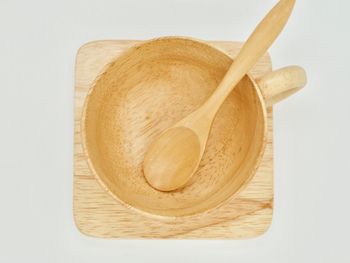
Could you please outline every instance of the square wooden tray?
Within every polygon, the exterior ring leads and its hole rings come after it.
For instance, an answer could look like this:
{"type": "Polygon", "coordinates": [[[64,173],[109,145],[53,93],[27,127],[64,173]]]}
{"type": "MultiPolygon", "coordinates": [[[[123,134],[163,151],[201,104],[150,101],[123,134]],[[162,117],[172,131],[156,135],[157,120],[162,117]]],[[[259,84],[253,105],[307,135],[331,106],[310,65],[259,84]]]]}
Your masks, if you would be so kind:
{"type": "MultiPolygon", "coordinates": [[[[113,60],[125,50],[137,43],[142,41],[116,40],[90,42],[82,46],[77,53],[75,83],[75,113],[74,117],[75,123],[74,150],[74,217],[76,225],[81,232],[90,236],[108,238],[163,238],[204,239],[210,238],[223,239],[234,239],[249,238],[259,236],[267,230],[271,223],[273,207],[273,181],[272,108],[268,108],[268,139],[266,149],[258,171],[247,187],[232,201],[215,209],[201,215],[201,221],[195,216],[187,216],[183,218],[173,218],[153,216],[142,213],[126,206],[116,200],[102,188],[88,166],[87,157],[82,147],[80,124],[84,102],[90,88],[95,79],[101,72],[105,65],[113,60]]],[[[270,58],[267,53],[251,71],[252,76],[257,78],[272,70],[270,58]]],[[[242,44],[235,42],[209,41],[219,48],[226,51],[234,58],[242,44]]]]}

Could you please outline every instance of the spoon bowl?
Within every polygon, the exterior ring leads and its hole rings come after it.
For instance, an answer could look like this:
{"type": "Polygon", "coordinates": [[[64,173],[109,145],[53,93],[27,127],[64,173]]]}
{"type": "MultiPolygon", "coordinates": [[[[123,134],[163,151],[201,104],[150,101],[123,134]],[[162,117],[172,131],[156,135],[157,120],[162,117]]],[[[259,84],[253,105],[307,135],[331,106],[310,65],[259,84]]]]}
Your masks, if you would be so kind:
{"type": "Polygon", "coordinates": [[[153,142],[151,144],[145,156],[144,167],[144,172],[148,181],[152,182],[152,186],[162,191],[171,191],[181,187],[187,182],[187,175],[194,173],[198,166],[200,161],[200,144],[197,136],[192,130],[185,127],[175,127],[164,132],[153,142]],[[184,178],[180,176],[185,176],[184,178]]]}

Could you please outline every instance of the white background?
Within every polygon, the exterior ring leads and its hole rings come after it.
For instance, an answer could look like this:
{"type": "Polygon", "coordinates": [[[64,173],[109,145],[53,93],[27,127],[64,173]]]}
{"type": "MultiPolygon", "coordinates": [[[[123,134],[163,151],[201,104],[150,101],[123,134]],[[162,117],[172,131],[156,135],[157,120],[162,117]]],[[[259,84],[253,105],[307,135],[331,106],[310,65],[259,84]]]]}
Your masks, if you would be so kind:
{"type": "Polygon", "coordinates": [[[73,132],[73,96],[75,55],[79,47],[87,41],[102,39],[145,39],[168,35],[182,35],[214,40],[245,40],[258,22],[274,4],[276,0],[202,0],[92,1],[20,1],[0,0],[0,262],[182,262],[186,261],[217,262],[350,262],[350,153],[350,68],[348,62],[350,58],[350,2],[345,0],[299,0],[287,27],[270,51],[275,68],[295,64],[305,67],[309,80],[306,90],[275,106],[275,208],[272,226],[266,234],[256,239],[240,241],[118,240],[105,240],[86,237],[79,233],[74,224],[72,214],[73,132]]]}

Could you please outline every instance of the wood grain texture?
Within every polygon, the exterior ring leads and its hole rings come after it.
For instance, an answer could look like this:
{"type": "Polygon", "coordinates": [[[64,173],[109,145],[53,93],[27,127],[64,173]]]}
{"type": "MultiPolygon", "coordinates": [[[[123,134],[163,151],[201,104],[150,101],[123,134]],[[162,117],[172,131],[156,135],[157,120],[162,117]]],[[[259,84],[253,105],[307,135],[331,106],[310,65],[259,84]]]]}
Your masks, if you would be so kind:
{"type": "MultiPolygon", "coordinates": [[[[102,73],[106,66],[124,51],[140,41],[98,41],[89,43],[80,48],[77,56],[76,67],[75,98],[75,146],[74,187],[74,216],[76,224],[82,233],[98,237],[121,238],[245,238],[257,236],[265,232],[271,222],[273,193],[272,183],[272,109],[268,108],[268,139],[264,155],[256,174],[245,189],[239,193],[237,197],[216,208],[198,214],[174,217],[166,216],[159,216],[135,209],[116,200],[99,184],[87,162],[88,157],[82,146],[81,133],[81,120],[85,99],[97,76],[102,73]]],[[[261,77],[271,70],[270,58],[266,54],[250,72],[255,79],[261,77]]],[[[232,57],[236,55],[241,45],[237,43],[227,42],[211,42],[219,48],[229,53],[232,57]]]]}
{"type": "MultiPolygon", "coordinates": [[[[232,58],[207,43],[184,38],[167,37],[149,41],[135,46],[108,65],[94,83],[87,97],[82,118],[82,129],[83,145],[89,157],[89,164],[100,183],[117,199],[131,206],[153,214],[167,216],[182,216],[202,212],[221,204],[230,198],[253,177],[263,152],[266,139],[266,108],[259,90],[250,77],[245,76],[230,95],[215,116],[204,154],[201,159],[192,151],[199,150],[195,140],[190,141],[191,131],[186,135],[181,126],[175,130],[183,134],[183,141],[176,143],[184,148],[180,155],[188,154],[186,163],[193,157],[198,159],[199,166],[192,179],[185,187],[166,193],[150,187],[146,166],[142,165],[147,159],[147,151],[158,136],[166,129],[195,110],[216,90],[218,83],[232,63],[232,58]]],[[[177,166],[179,162],[168,159],[159,162],[164,168],[163,172],[157,168],[160,178],[172,178],[166,168],[177,166]]],[[[165,140],[160,150],[171,150],[175,146],[168,143],[174,139],[174,134],[165,140]]],[[[189,170],[195,168],[190,160],[189,170]]]]}

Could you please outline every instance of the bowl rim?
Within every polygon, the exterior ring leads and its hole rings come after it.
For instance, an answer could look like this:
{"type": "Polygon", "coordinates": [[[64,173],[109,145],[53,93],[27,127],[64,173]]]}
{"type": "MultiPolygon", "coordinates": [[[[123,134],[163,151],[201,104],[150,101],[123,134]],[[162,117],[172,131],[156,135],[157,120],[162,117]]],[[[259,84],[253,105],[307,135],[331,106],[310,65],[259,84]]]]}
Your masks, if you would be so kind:
{"type": "Polygon", "coordinates": [[[250,174],[244,182],[238,189],[238,190],[225,199],[221,202],[205,210],[189,214],[179,215],[174,216],[170,215],[157,214],[131,205],[120,198],[112,191],[109,188],[100,177],[90,157],[87,144],[86,127],[86,119],[87,111],[91,95],[98,80],[102,77],[104,72],[117,60],[132,53],[139,48],[144,45],[159,41],[170,40],[170,41],[183,40],[198,43],[218,51],[231,60],[234,59],[227,51],[203,40],[192,37],[182,36],[164,36],[162,37],[158,37],[142,41],[142,40],[135,44],[118,55],[111,59],[111,61],[102,67],[99,73],[92,82],[84,100],[80,124],[81,131],[80,136],[82,140],[81,144],[87,160],[88,165],[94,176],[105,191],[117,201],[124,205],[125,207],[145,216],[157,219],[192,218],[200,217],[207,214],[231,201],[238,196],[240,192],[244,190],[253,178],[258,168],[264,153],[267,142],[267,107],[261,91],[256,81],[249,72],[246,75],[252,84],[259,100],[259,104],[261,109],[263,122],[263,134],[261,146],[250,174]]]}

